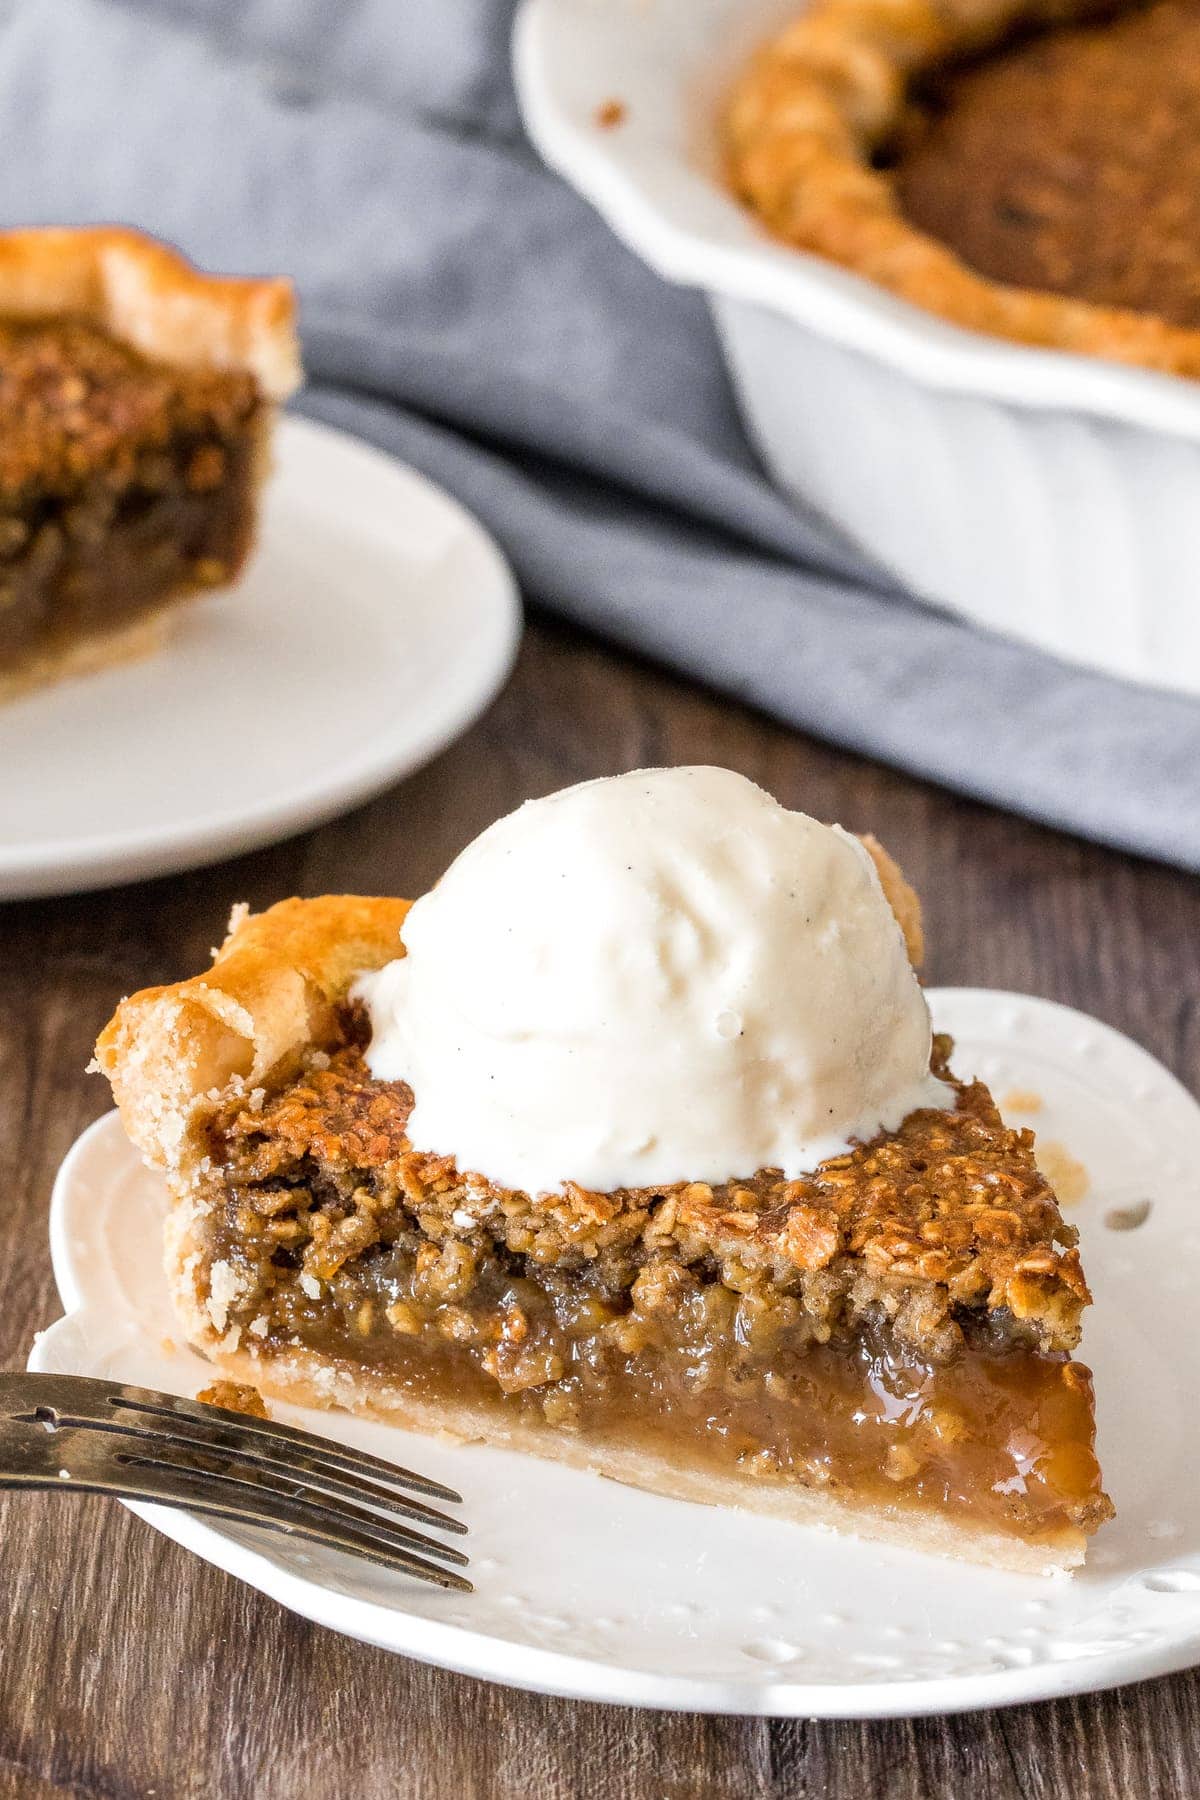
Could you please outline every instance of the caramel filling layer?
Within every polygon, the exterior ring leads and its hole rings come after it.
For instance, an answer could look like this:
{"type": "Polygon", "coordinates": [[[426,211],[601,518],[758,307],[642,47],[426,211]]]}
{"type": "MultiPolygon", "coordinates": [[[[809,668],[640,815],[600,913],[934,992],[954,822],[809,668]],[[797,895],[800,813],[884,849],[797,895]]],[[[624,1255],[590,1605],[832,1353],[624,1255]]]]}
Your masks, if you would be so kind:
{"type": "Polygon", "coordinates": [[[0,322],[0,668],[54,652],[80,638],[121,628],[177,594],[227,581],[236,574],[251,544],[264,409],[251,379],[245,375],[168,370],[149,363],[89,326],[65,321],[16,325],[0,322]]]}
{"type": "Polygon", "coordinates": [[[1093,1529],[1110,1513],[1095,1455],[1090,1373],[1068,1355],[1083,1287],[1074,1258],[1021,1233],[1057,1229],[1025,1138],[1002,1127],[984,1089],[963,1089],[959,1114],[915,1115],[895,1137],[841,1159],[781,1211],[778,1176],[727,1195],[704,1190],[530,1198],[464,1179],[449,1162],[411,1153],[403,1132],[412,1098],[403,1084],[372,1082],[353,1047],[316,1066],[271,1100],[257,1094],[214,1132],[202,1272],[214,1329],[266,1357],[301,1346],[425,1401],[473,1405],[600,1443],[643,1445],[679,1465],[844,1492],[892,1509],[924,1508],[1030,1541],[1093,1529]],[[956,1256],[891,1257],[903,1179],[909,1181],[909,1222],[945,1244],[950,1222],[921,1184],[935,1183],[939,1207],[956,1191],[975,1236],[956,1256]],[[813,1213],[823,1179],[848,1220],[840,1248],[835,1213],[813,1213]],[[996,1283],[1010,1265],[1029,1271],[996,1283]]]}
{"type": "Polygon", "coordinates": [[[1109,1512],[1094,1451],[1090,1373],[1068,1357],[1005,1346],[1003,1321],[981,1328],[952,1362],[939,1366],[900,1346],[882,1321],[844,1339],[816,1342],[792,1320],[787,1302],[690,1279],[671,1265],[641,1273],[624,1305],[579,1278],[555,1280],[550,1271],[470,1268],[456,1246],[426,1246],[415,1254],[373,1251],[314,1296],[289,1278],[274,1286],[264,1351],[299,1343],[355,1368],[365,1367],[421,1399],[477,1402],[601,1442],[636,1443],[681,1462],[767,1481],[846,1489],[891,1507],[933,1507],[998,1531],[1051,1540],[1072,1529],[1092,1530],[1109,1512]]]}

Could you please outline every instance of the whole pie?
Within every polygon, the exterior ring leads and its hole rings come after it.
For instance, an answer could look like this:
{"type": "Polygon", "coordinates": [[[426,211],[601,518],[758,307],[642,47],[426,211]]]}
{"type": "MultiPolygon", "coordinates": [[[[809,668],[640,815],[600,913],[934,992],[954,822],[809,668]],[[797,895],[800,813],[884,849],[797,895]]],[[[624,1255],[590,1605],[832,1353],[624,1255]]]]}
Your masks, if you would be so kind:
{"type": "Polygon", "coordinates": [[[1092,0],[816,0],[811,9],[761,49],[735,85],[724,119],[731,184],[775,236],[819,254],[958,324],[1022,342],[1113,358],[1186,375],[1200,374],[1200,4],[1193,0],[1098,4],[1092,0]]]}
{"type": "MultiPolygon", "coordinates": [[[[175,1303],[189,1337],[228,1378],[290,1401],[338,1407],[530,1451],[668,1494],[849,1528],[868,1536],[1024,1570],[1070,1567],[1082,1560],[1087,1537],[1111,1514],[1095,1453],[1091,1375],[1072,1357],[1088,1295],[1073,1231],[1034,1160],[1032,1134],[1007,1127],[985,1085],[951,1075],[949,1040],[933,1040],[933,1069],[948,1081],[949,1109],[921,1109],[795,1181],[766,1166],[728,1183],[693,1180],[600,1192],[566,1180],[550,1192],[503,1185],[410,1143],[411,1086],[372,1075],[358,980],[396,960],[409,903],[393,898],[289,899],[256,916],[240,910],[207,973],[125,999],[96,1046],[129,1135],[170,1184],[165,1260],[175,1303]]],[[[920,955],[919,907],[891,860],[870,846],[911,955],[920,955]]]]}
{"type": "Polygon", "coordinates": [[[54,678],[145,652],[157,643],[164,611],[185,596],[233,581],[252,546],[274,407],[299,381],[292,290],[286,279],[221,279],[198,272],[169,248],[131,230],[98,228],[0,232],[0,698],[54,678]]]}

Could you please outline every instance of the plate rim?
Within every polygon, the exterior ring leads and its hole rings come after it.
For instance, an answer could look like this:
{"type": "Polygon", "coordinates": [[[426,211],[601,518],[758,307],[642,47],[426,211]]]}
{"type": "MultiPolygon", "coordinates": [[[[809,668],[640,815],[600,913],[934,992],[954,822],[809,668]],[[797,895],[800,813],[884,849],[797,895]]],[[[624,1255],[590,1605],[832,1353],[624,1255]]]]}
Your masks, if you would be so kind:
{"type": "Polygon", "coordinates": [[[178,825],[169,821],[114,833],[92,832],[25,845],[0,841],[0,903],[96,891],[204,867],[274,843],[338,817],[424,766],[465,732],[497,697],[512,671],[521,639],[523,616],[518,584],[510,563],[489,529],[453,494],[412,465],[347,431],[289,410],[276,421],[276,444],[291,439],[301,450],[315,448],[342,458],[349,457],[404,485],[411,498],[450,517],[489,571],[487,607],[492,640],[472,682],[423,729],[408,738],[403,750],[374,750],[367,744],[323,781],[312,780],[264,801],[253,801],[178,825]]]}
{"type": "MultiPolygon", "coordinates": [[[[317,1578],[298,1575],[196,1515],[137,1502],[122,1502],[131,1512],[187,1550],[309,1620],[357,1640],[503,1686],[597,1703],[724,1716],[853,1719],[919,1717],[986,1709],[1114,1689],[1200,1664],[1200,1632],[1120,1651],[980,1673],[887,1681],[819,1684],[670,1675],[541,1648],[338,1592],[317,1578]]],[[[938,1013],[974,1005],[1031,1007],[1062,1026],[1082,1025],[1153,1074],[1172,1098],[1200,1111],[1200,1102],[1156,1056],[1116,1028],[1065,1003],[1003,989],[932,987],[926,991],[939,1028],[938,1013]]],[[[75,1277],[65,1225],[66,1197],[77,1168],[97,1136],[120,1133],[118,1114],[110,1109],[88,1126],[72,1144],[55,1175],[50,1204],[49,1235],[53,1276],[67,1315],[87,1309],[87,1299],[75,1277]]]]}

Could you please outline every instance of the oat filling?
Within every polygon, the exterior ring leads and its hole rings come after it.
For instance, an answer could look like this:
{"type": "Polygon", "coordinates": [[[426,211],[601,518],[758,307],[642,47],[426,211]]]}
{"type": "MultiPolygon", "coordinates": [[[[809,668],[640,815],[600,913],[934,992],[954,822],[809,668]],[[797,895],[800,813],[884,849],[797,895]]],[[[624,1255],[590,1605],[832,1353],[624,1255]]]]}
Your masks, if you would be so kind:
{"type": "MultiPolygon", "coordinates": [[[[599,1443],[644,1444],[682,1465],[852,1493],[890,1509],[925,1509],[1032,1542],[1096,1528],[1111,1512],[1094,1452],[1090,1373],[1071,1358],[1087,1293],[1068,1228],[1033,1162],[1031,1134],[1007,1129],[982,1085],[958,1085],[957,1111],[913,1113],[900,1130],[828,1163],[799,1183],[765,1170],[743,1183],[596,1194],[573,1188],[534,1200],[458,1172],[451,1160],[414,1153],[404,1133],[413,1095],[404,1084],[373,1081],[361,1056],[362,1021],[348,1017],[346,1048],[311,1065],[276,1093],[246,1096],[212,1124],[200,1203],[207,1205],[201,1283],[216,1330],[268,1358],[298,1344],[421,1398],[467,1398],[599,1443]]],[[[936,1040],[934,1071],[947,1076],[948,1041],[936,1040]]]]}
{"type": "Polygon", "coordinates": [[[268,412],[254,378],[246,373],[170,368],[151,361],[87,323],[60,319],[0,324],[0,677],[55,656],[80,639],[118,631],[187,591],[219,585],[236,575],[251,545],[257,479],[268,412]]]}
{"type": "Polygon", "coordinates": [[[919,79],[900,132],[886,157],[902,209],[912,223],[953,249],[977,272],[1002,283],[1156,315],[1181,328],[1200,327],[1200,14],[1200,0],[1158,0],[1151,5],[1107,9],[1097,20],[1026,32],[998,49],[956,61],[919,79]]]}

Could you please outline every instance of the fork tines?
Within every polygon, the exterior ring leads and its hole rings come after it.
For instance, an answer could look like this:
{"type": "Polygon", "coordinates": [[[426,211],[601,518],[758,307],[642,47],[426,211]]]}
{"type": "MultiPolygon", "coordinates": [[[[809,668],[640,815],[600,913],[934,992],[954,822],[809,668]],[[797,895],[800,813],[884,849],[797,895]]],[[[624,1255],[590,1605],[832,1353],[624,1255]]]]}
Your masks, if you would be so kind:
{"type": "Polygon", "coordinates": [[[425,1558],[465,1567],[465,1554],[398,1522],[403,1517],[438,1530],[464,1534],[468,1527],[404,1490],[458,1504],[461,1497],[450,1488],[383,1460],[299,1429],[163,1393],[85,1377],[0,1372],[0,1486],[100,1492],[191,1509],[309,1539],[450,1588],[472,1590],[466,1578],[425,1558]]]}

